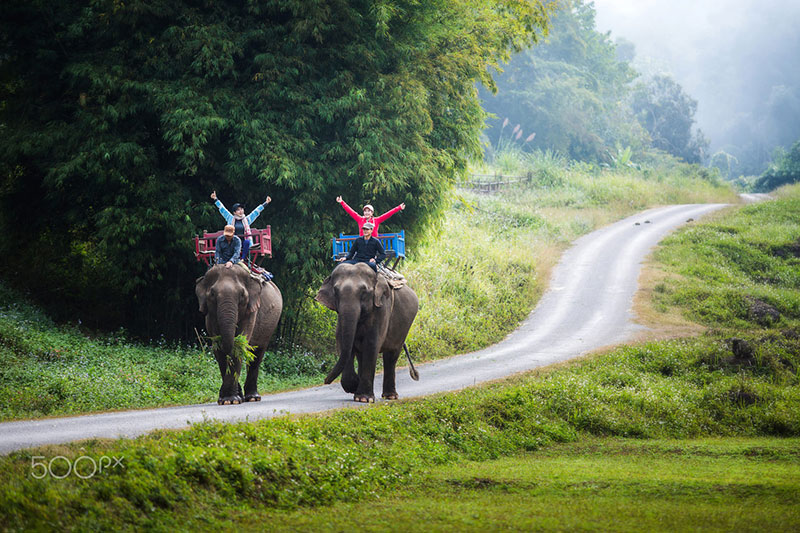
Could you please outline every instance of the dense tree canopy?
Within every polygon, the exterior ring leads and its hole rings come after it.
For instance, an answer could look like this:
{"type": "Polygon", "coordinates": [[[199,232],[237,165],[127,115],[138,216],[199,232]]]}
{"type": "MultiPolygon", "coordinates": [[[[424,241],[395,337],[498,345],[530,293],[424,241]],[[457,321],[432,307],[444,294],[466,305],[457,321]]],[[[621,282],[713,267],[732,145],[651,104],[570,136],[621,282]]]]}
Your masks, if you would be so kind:
{"type": "Polygon", "coordinates": [[[217,229],[223,224],[207,196],[214,188],[225,203],[242,202],[250,209],[269,195],[274,199],[255,226],[272,225],[276,257],[268,264],[291,301],[329,269],[328,251],[331,234],[354,229],[333,200],[338,193],[354,204],[371,201],[379,211],[406,200],[409,208],[386,227],[419,228],[435,215],[469,159],[482,153],[478,139],[484,117],[475,89],[476,80],[492,88],[489,68],[508,58],[510,52],[529,45],[546,25],[545,5],[539,0],[255,0],[240,1],[172,0],[10,0],[0,6],[0,180],[0,230],[15,237],[3,239],[4,275],[81,309],[81,316],[93,315],[99,325],[126,324],[138,332],[181,334],[191,320],[193,277],[202,271],[193,260],[190,237],[201,228],[217,229]],[[168,329],[182,316],[182,330],[168,329]]]}
{"type": "Polygon", "coordinates": [[[694,118],[697,108],[697,102],[684,92],[683,88],[668,75],[656,75],[645,83],[637,85],[633,98],[633,109],[640,122],[648,131],[652,139],[653,146],[691,163],[702,163],[707,155],[708,143],[701,131],[693,132],[694,118]]]}
{"type": "Polygon", "coordinates": [[[526,149],[551,149],[578,160],[608,161],[610,151],[616,152],[616,146],[639,148],[648,141],[647,135],[633,116],[628,102],[629,86],[637,75],[607,36],[596,30],[594,5],[583,0],[571,0],[559,3],[560,9],[553,14],[550,31],[547,40],[533,48],[515,55],[497,80],[498,91],[496,95],[482,94],[485,109],[495,115],[486,134],[495,148],[504,142],[523,144],[526,149]],[[505,129],[506,118],[513,127],[505,129]],[[536,134],[527,144],[523,141],[536,134]],[[514,138],[509,137],[514,130],[514,138]]]}

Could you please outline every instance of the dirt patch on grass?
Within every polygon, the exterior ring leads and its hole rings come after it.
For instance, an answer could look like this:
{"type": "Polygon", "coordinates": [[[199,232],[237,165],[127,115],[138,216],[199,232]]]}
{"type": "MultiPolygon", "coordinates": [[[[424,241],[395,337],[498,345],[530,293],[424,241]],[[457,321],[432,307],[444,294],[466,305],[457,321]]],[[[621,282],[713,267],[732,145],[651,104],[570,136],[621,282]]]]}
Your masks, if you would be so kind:
{"type": "Polygon", "coordinates": [[[654,296],[664,285],[664,281],[668,279],[667,273],[653,260],[652,256],[648,256],[642,267],[638,282],[638,289],[634,296],[632,310],[635,322],[647,328],[639,332],[635,337],[636,341],[668,340],[676,338],[693,337],[701,334],[709,329],[704,326],[690,321],[683,317],[678,310],[672,308],[665,310],[658,310],[654,303],[654,296]]]}
{"type": "Polygon", "coordinates": [[[800,237],[794,242],[786,245],[773,247],[771,251],[772,255],[785,259],[794,257],[795,258],[800,258],[800,237]]]}

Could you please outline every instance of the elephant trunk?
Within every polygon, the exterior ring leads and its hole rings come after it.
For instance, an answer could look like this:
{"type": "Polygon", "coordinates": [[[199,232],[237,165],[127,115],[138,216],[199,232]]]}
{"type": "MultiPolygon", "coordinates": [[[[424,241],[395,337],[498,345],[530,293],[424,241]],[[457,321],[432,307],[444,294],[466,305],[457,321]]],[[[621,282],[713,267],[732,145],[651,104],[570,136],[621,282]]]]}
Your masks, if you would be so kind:
{"type": "Polygon", "coordinates": [[[352,356],[354,342],[358,321],[360,317],[360,307],[356,307],[348,309],[340,309],[338,313],[336,338],[339,346],[339,357],[336,363],[325,379],[324,383],[329,384],[339,376],[352,356]]]}
{"type": "Polygon", "coordinates": [[[217,316],[219,329],[221,336],[221,341],[220,346],[224,356],[231,356],[233,352],[234,340],[236,333],[238,322],[238,304],[234,301],[221,302],[218,308],[218,312],[217,316]]]}

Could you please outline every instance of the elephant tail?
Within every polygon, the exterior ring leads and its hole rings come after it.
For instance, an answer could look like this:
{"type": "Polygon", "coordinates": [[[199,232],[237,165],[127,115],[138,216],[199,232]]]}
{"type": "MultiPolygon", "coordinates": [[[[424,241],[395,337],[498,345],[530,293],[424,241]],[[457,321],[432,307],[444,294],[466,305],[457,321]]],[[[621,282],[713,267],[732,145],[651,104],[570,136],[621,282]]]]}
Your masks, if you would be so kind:
{"type": "Polygon", "coordinates": [[[344,368],[345,364],[344,358],[340,357],[337,361],[332,370],[328,374],[324,381],[325,384],[330,384],[340,375],[344,368]]]}

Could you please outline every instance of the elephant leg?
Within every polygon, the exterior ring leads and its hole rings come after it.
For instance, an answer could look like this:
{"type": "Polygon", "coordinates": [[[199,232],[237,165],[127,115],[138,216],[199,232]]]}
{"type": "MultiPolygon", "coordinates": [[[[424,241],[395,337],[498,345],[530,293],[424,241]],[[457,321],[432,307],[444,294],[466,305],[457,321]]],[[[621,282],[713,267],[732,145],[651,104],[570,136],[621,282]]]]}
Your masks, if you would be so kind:
{"type": "Polygon", "coordinates": [[[370,403],[374,402],[374,379],[377,356],[377,343],[373,341],[365,346],[359,361],[358,376],[358,385],[354,397],[355,402],[370,403]]]}
{"type": "Polygon", "coordinates": [[[383,353],[384,373],[382,398],[390,400],[395,400],[399,398],[396,389],[396,365],[400,354],[400,350],[388,350],[383,353]]]}
{"type": "Polygon", "coordinates": [[[262,347],[258,346],[254,353],[254,359],[249,365],[244,388],[244,402],[260,401],[261,397],[258,393],[258,377],[260,366],[262,362],[266,347],[262,347]]]}
{"type": "Polygon", "coordinates": [[[221,373],[222,383],[219,394],[218,403],[220,405],[240,404],[242,402],[241,389],[236,377],[241,370],[241,364],[235,360],[233,365],[226,354],[215,354],[221,373]]]}
{"type": "Polygon", "coordinates": [[[361,366],[361,354],[354,351],[345,366],[343,370],[341,382],[344,391],[348,393],[355,393],[359,384],[359,378],[355,370],[354,362],[357,357],[359,360],[359,369],[361,366]]]}

